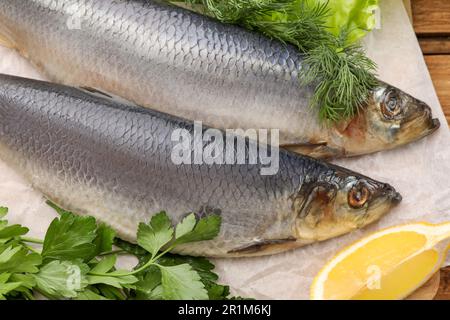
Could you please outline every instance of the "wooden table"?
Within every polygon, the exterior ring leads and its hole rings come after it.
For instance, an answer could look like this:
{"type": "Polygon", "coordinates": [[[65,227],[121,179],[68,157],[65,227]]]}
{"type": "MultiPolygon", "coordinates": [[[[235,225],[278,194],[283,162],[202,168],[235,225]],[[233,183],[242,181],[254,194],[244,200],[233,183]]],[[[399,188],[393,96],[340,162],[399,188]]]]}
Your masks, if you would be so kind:
{"type": "Polygon", "coordinates": [[[435,86],[443,109],[448,122],[450,123],[450,0],[411,0],[413,23],[414,27],[424,54],[425,59],[432,77],[435,86]]]}
{"type": "MultiPolygon", "coordinates": [[[[412,13],[413,24],[434,84],[448,122],[450,123],[450,0],[404,0],[408,11],[412,13]]],[[[441,299],[450,300],[450,266],[441,270],[441,276],[440,289],[435,299],[441,299]]]]}

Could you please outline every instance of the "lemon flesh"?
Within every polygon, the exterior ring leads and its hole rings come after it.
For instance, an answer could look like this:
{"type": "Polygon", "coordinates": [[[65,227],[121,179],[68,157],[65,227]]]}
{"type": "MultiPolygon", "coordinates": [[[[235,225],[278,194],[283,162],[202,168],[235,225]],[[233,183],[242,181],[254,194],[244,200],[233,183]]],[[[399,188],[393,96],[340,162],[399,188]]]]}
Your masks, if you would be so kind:
{"type": "Polygon", "coordinates": [[[413,224],[387,229],[369,236],[348,247],[336,255],[319,273],[313,283],[311,294],[311,299],[400,299],[407,296],[423,284],[436,272],[443,261],[447,251],[448,238],[450,237],[450,223],[440,224],[441,225],[419,224],[413,224]]]}

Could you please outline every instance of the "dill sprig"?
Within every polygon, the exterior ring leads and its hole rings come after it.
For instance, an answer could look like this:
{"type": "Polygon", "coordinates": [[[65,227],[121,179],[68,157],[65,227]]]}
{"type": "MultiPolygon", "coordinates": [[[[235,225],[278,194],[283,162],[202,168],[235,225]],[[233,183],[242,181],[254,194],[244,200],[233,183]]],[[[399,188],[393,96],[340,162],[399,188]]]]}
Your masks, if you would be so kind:
{"type": "Polygon", "coordinates": [[[213,16],[224,23],[238,24],[248,29],[257,31],[283,42],[294,44],[299,48],[301,52],[307,52],[325,41],[333,35],[326,31],[325,21],[326,17],[330,14],[326,3],[318,3],[314,6],[308,5],[307,0],[300,1],[296,0],[229,0],[225,1],[219,0],[186,0],[190,5],[202,4],[203,13],[213,16]]]}
{"type": "Polygon", "coordinates": [[[344,30],[339,37],[332,38],[333,42],[326,42],[308,51],[305,57],[305,63],[306,67],[300,77],[303,84],[315,84],[315,91],[311,101],[311,106],[319,108],[319,117],[326,120],[337,121],[355,116],[365,105],[366,101],[371,89],[375,87],[377,83],[375,76],[376,64],[366,56],[364,50],[360,44],[356,44],[346,45],[348,35],[344,30]]]}
{"type": "Polygon", "coordinates": [[[328,2],[305,0],[183,0],[198,9],[199,5],[204,14],[210,15],[225,23],[231,23],[240,25],[248,29],[257,31],[277,40],[295,45],[305,56],[303,72],[300,76],[301,85],[314,85],[315,89],[311,102],[311,106],[319,109],[319,117],[323,120],[337,121],[351,117],[358,113],[363,107],[371,89],[373,89],[377,82],[375,74],[377,65],[367,57],[361,45],[357,43],[349,43],[350,30],[342,30],[339,36],[335,36],[327,29],[326,22],[327,17],[332,14],[328,7],[328,2]]]}

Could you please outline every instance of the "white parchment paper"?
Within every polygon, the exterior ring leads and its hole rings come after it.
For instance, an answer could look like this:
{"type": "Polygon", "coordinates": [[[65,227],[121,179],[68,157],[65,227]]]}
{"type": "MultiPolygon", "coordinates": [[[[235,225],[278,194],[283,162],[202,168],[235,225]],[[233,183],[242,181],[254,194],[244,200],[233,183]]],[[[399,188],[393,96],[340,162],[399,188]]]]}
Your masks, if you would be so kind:
{"type": "MultiPolygon", "coordinates": [[[[424,221],[437,222],[450,220],[450,132],[435,92],[418,43],[401,0],[381,0],[382,28],[371,33],[366,40],[369,55],[379,64],[379,78],[398,87],[429,104],[432,108],[434,116],[441,120],[441,128],[435,134],[418,142],[399,149],[353,159],[339,160],[339,164],[377,179],[392,184],[403,196],[403,202],[379,222],[362,231],[356,231],[348,235],[281,254],[269,257],[226,260],[222,259],[216,260],[217,270],[221,277],[221,281],[230,285],[234,294],[262,299],[308,299],[310,285],[314,276],[329,258],[345,245],[379,228],[411,221],[424,221]]],[[[15,172],[0,161],[0,205],[10,207],[9,221],[31,227],[30,236],[42,237],[52,219],[56,216],[52,210],[45,205],[43,197],[15,172]]],[[[13,51],[0,47],[0,72],[38,79],[44,79],[29,63],[13,51]]]]}

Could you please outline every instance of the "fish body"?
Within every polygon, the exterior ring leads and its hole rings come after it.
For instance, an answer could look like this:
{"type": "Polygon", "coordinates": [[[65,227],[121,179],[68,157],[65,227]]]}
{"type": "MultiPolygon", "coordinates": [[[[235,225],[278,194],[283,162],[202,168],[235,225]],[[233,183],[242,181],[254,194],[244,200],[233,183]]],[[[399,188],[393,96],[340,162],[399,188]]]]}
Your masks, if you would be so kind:
{"type": "MultiPolygon", "coordinates": [[[[152,215],[163,210],[167,212],[174,222],[178,222],[187,214],[193,212],[199,217],[216,213],[223,219],[220,232],[216,239],[180,246],[178,253],[223,257],[233,257],[270,254],[333,237],[364,226],[378,219],[400,201],[400,195],[390,186],[337,166],[284,150],[279,150],[279,169],[275,175],[260,175],[261,164],[175,164],[172,157],[175,143],[171,137],[175,130],[182,129],[189,133],[193,132],[195,124],[176,117],[71,87],[4,75],[0,75],[0,158],[18,171],[51,200],[66,209],[81,214],[91,215],[113,227],[121,237],[134,242],[138,222],[148,222],[152,215]]],[[[246,150],[257,142],[246,139],[246,150]]]]}
{"type": "Polygon", "coordinates": [[[201,121],[209,126],[222,129],[232,128],[253,129],[280,129],[280,144],[292,150],[318,157],[333,157],[357,155],[393,148],[418,139],[434,131],[440,125],[436,119],[432,119],[429,107],[398,89],[381,82],[368,98],[367,108],[354,118],[332,125],[320,122],[316,110],[309,106],[314,87],[300,85],[299,78],[303,70],[303,57],[296,48],[233,25],[223,24],[211,18],[177,7],[156,1],[105,0],[1,0],[0,5],[0,38],[28,58],[53,81],[74,86],[88,86],[118,95],[143,106],[188,119],[201,121]]]}

